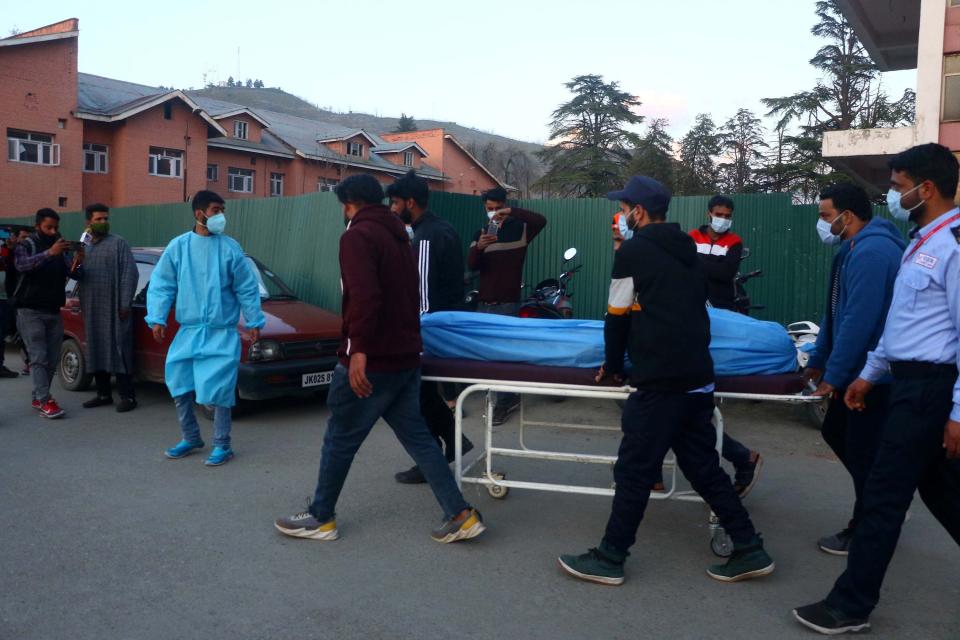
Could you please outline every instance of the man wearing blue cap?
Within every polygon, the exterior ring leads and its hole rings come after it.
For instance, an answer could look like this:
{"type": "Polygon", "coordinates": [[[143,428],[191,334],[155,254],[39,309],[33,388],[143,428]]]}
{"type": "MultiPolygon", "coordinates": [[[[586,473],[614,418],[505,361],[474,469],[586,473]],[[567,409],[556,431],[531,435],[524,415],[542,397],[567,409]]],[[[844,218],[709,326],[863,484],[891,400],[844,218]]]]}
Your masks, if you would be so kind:
{"type": "Polygon", "coordinates": [[[769,575],[775,567],[726,473],[721,469],[712,419],[714,408],[714,368],[709,351],[710,331],[706,307],[707,281],[698,260],[694,241],[675,223],[665,222],[671,194],[662,184],[646,176],[634,176],[623,190],[609,193],[608,199],[619,201],[622,213],[633,221],[634,235],[616,252],[605,322],[605,362],[597,377],[598,383],[609,376],[619,383],[624,380],[624,354],[629,348],[631,385],[637,389],[627,400],[621,423],[623,434],[614,471],[616,488],[610,517],[601,544],[581,555],[562,555],[558,563],[568,573],[583,580],[613,585],[623,584],[623,568],[668,449],[674,450],[679,467],[694,488],[712,508],[734,543],[734,552],[725,564],[711,566],[706,573],[718,581],[731,582],[769,575]]]}

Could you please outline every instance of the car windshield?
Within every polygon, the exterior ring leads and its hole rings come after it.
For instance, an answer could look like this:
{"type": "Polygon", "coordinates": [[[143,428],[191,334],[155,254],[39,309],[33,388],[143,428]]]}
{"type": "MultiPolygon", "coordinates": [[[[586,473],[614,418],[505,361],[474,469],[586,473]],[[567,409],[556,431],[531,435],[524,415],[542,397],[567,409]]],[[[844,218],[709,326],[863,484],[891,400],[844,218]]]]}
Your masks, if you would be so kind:
{"type": "Polygon", "coordinates": [[[268,300],[286,299],[287,300],[295,300],[296,296],[278,276],[263,265],[253,259],[248,257],[247,259],[253,268],[257,276],[261,299],[268,300]]]}

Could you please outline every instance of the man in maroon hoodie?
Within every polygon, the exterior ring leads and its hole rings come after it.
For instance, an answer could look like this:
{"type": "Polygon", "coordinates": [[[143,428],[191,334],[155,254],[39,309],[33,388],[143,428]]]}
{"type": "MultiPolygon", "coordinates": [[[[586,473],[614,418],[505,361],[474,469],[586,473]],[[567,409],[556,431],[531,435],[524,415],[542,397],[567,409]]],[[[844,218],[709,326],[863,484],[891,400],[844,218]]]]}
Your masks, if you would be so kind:
{"type": "Polygon", "coordinates": [[[330,414],[322,450],[317,488],[307,511],[276,520],[275,527],[288,536],[321,540],[336,540],[335,506],[357,450],[380,417],[384,419],[421,470],[445,513],[442,525],[431,533],[434,540],[445,543],[474,538],[485,530],[480,514],[464,501],[441,450],[424,421],[420,409],[420,340],[418,274],[404,224],[382,204],[384,193],[378,181],[368,173],[347,178],[334,189],[343,207],[347,229],[340,241],[343,328],[339,360],[326,398],[330,414]]]}

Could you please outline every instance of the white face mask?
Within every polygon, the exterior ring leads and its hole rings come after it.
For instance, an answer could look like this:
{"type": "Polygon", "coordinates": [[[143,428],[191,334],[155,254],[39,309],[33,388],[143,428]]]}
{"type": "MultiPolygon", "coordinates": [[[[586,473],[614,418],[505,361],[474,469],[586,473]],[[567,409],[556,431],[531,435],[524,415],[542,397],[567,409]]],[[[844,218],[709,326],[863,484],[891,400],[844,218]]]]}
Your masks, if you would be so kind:
{"type": "Polygon", "coordinates": [[[723,218],[714,216],[711,216],[711,221],[710,226],[716,233],[721,234],[726,232],[732,227],[732,219],[723,218]]]}
{"type": "Polygon", "coordinates": [[[497,213],[496,209],[492,211],[487,211],[488,220],[492,220],[493,218],[497,213]]]}
{"type": "Polygon", "coordinates": [[[918,189],[922,185],[918,185],[902,194],[891,188],[887,194],[887,200],[888,208],[892,216],[897,220],[906,221],[910,220],[912,212],[924,203],[922,199],[915,205],[909,209],[905,209],[901,203],[902,196],[906,195],[918,189]]]}
{"type": "Polygon", "coordinates": [[[832,225],[836,220],[829,222],[821,218],[818,221],[816,226],[818,235],[823,242],[828,245],[836,245],[843,241],[842,235],[832,234],[832,225]]]}

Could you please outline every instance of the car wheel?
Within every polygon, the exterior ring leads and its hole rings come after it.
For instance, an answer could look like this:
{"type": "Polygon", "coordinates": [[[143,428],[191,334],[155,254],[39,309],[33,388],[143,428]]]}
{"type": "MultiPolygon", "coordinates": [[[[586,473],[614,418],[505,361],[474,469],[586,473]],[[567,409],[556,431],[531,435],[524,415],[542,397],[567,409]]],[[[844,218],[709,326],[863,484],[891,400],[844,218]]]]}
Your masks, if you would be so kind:
{"type": "Polygon", "coordinates": [[[83,350],[75,340],[67,339],[62,346],[58,366],[58,375],[64,389],[76,392],[83,391],[90,387],[93,375],[88,372],[83,350]]]}

